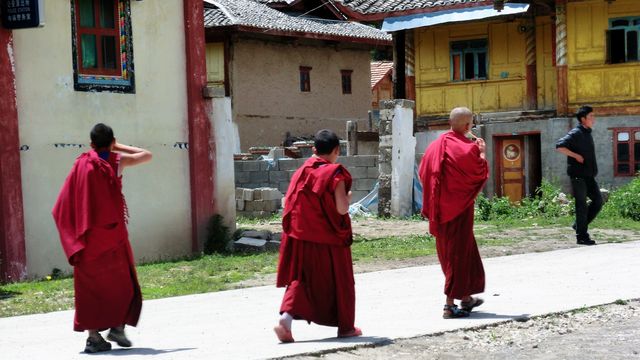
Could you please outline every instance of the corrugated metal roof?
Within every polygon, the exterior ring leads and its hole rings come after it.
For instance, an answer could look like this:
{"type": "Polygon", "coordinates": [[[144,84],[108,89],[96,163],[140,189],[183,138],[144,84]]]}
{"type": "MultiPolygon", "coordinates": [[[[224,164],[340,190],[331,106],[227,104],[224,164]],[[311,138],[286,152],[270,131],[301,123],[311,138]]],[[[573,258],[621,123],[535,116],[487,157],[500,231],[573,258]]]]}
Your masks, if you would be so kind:
{"type": "Polygon", "coordinates": [[[444,10],[452,6],[471,5],[478,3],[487,3],[492,4],[491,0],[333,0],[333,2],[350,10],[359,13],[369,15],[369,14],[384,13],[407,11],[423,9],[444,10]]]}
{"type": "Polygon", "coordinates": [[[373,89],[386,75],[391,73],[393,69],[393,61],[375,61],[371,63],[371,88],[373,89]]]}
{"type": "Polygon", "coordinates": [[[391,41],[391,35],[372,27],[355,22],[333,20],[302,16],[295,16],[284,13],[252,0],[206,0],[204,2],[215,6],[215,8],[205,7],[205,28],[211,28],[234,25],[252,27],[265,30],[265,34],[271,30],[312,34],[329,35],[333,37],[358,38],[372,40],[378,40],[386,42],[391,41]]]}

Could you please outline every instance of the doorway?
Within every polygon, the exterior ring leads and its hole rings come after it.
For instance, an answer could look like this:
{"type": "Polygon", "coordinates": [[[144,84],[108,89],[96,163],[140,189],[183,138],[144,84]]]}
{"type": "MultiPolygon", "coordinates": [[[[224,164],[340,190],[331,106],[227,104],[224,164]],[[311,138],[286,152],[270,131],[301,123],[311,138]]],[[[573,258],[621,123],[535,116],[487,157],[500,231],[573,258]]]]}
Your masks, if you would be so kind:
{"type": "Polygon", "coordinates": [[[529,134],[507,135],[494,137],[496,149],[495,153],[496,183],[496,195],[500,197],[507,197],[513,202],[521,201],[523,197],[535,195],[535,191],[541,184],[541,145],[539,132],[529,134]]]}

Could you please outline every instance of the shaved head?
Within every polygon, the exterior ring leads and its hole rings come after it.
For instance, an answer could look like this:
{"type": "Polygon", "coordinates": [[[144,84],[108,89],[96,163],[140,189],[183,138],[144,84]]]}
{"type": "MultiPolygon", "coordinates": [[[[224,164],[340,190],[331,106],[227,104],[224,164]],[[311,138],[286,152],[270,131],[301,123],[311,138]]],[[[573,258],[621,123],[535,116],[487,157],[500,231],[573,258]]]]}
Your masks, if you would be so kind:
{"type": "Polygon", "coordinates": [[[452,130],[459,132],[464,132],[468,131],[467,125],[471,126],[473,119],[473,114],[468,108],[464,107],[457,107],[452,110],[450,114],[449,121],[452,130]]]}

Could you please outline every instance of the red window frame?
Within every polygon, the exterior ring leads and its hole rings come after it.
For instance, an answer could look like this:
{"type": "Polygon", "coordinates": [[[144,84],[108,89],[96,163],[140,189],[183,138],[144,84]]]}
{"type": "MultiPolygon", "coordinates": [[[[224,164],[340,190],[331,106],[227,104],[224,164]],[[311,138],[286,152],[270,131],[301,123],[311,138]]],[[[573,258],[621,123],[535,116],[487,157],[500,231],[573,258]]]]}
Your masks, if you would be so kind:
{"type": "Polygon", "coordinates": [[[635,176],[636,172],[635,169],[636,165],[640,163],[640,161],[636,161],[635,156],[635,144],[640,144],[640,140],[635,140],[635,134],[640,132],[640,126],[635,128],[617,128],[613,129],[613,143],[614,165],[614,176],[619,177],[631,176],[635,176]],[[629,161],[619,161],[618,154],[618,144],[623,143],[628,144],[629,148],[629,161]],[[625,141],[618,141],[618,133],[629,132],[629,140],[625,141]],[[619,173],[619,164],[628,164],[629,168],[629,173],[619,173]]]}
{"type": "Polygon", "coordinates": [[[299,67],[300,77],[300,91],[303,92],[310,92],[310,72],[312,69],[312,67],[305,66],[301,66],[299,67]]]}
{"type": "Polygon", "coordinates": [[[352,92],[352,76],[353,70],[341,70],[341,74],[342,92],[344,94],[351,94],[352,92]]]}
{"type": "Polygon", "coordinates": [[[80,74],[95,75],[103,75],[120,76],[122,73],[121,67],[120,34],[120,21],[119,10],[120,0],[113,0],[114,29],[100,28],[100,19],[101,11],[100,0],[93,0],[94,14],[94,27],[81,27],[80,14],[80,0],[75,0],[75,23],[78,64],[78,69],[80,74]],[[81,39],[83,34],[96,36],[96,58],[97,68],[83,68],[82,43],[81,39]],[[115,69],[105,68],[103,62],[102,38],[105,36],[110,36],[114,37],[114,50],[116,61],[115,69]]]}

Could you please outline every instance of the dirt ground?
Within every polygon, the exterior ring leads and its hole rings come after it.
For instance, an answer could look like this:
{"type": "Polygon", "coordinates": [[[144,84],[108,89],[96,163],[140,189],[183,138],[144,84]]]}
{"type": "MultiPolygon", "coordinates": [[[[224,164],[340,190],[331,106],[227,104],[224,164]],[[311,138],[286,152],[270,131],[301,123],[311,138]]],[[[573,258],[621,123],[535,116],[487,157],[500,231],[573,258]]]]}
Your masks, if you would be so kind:
{"type": "MultiPolygon", "coordinates": [[[[524,322],[511,321],[477,329],[469,329],[394,341],[372,347],[360,347],[346,351],[291,357],[297,359],[515,359],[640,359],[640,299],[635,299],[624,303],[606,305],[579,311],[534,318],[524,322]]],[[[520,239],[507,245],[480,247],[481,255],[486,258],[533,252],[540,252],[577,247],[572,229],[561,227],[532,227],[519,229],[499,230],[491,226],[476,225],[476,239],[481,240],[520,239]]],[[[372,218],[354,220],[353,225],[354,233],[369,238],[423,234],[428,232],[428,222],[400,220],[380,220],[372,218]]],[[[438,264],[436,255],[400,260],[376,261],[375,263],[355,264],[353,269],[359,273],[415,266],[438,264]]],[[[590,229],[591,236],[599,243],[640,240],[640,232],[616,229],[590,229]]],[[[240,287],[274,284],[275,274],[241,283],[240,287]]],[[[280,222],[255,226],[254,228],[280,232],[280,222]]]]}

